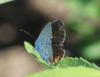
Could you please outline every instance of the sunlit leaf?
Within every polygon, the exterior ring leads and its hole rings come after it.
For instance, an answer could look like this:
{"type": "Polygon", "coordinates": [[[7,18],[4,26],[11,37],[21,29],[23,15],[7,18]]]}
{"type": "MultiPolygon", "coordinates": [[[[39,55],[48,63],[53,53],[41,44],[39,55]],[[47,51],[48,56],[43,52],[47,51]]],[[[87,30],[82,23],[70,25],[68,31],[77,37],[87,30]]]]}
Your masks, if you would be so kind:
{"type": "Polygon", "coordinates": [[[84,67],[70,67],[66,68],[58,68],[52,69],[42,72],[28,76],[29,77],[100,77],[100,70],[93,69],[84,67]]]}
{"type": "Polygon", "coordinates": [[[24,46],[27,52],[32,55],[36,57],[36,58],[39,62],[47,64],[43,61],[43,60],[40,55],[29,42],[25,41],[24,44],[24,46]]]}
{"type": "Polygon", "coordinates": [[[58,63],[56,66],[63,68],[62,67],[64,68],[69,67],[82,66],[88,67],[91,68],[99,69],[100,68],[93,63],[90,63],[90,62],[82,58],[80,58],[74,57],[76,58],[71,57],[67,57],[63,59],[59,62],[58,63]]]}

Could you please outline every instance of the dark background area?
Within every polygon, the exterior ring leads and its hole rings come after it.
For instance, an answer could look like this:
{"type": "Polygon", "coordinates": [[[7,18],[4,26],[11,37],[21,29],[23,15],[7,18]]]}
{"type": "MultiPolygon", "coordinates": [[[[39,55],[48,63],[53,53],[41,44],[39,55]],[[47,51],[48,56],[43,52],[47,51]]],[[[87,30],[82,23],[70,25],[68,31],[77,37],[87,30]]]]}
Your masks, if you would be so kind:
{"type": "MultiPolygon", "coordinates": [[[[8,36],[6,39],[7,40],[8,40],[8,41],[3,43],[4,42],[0,41],[1,43],[0,48],[3,48],[8,46],[15,45],[17,44],[22,45],[25,40],[30,41],[31,41],[32,44],[34,44],[34,42],[37,37],[39,34],[43,26],[47,23],[48,19],[48,18],[44,16],[40,13],[36,11],[33,10],[31,15],[30,13],[32,12],[28,11],[26,11],[28,10],[22,7],[24,6],[16,5],[16,2],[11,2],[4,4],[0,5],[0,12],[1,10],[0,15],[0,22],[1,26],[0,24],[1,27],[5,25],[6,23],[6,25],[10,25],[11,29],[13,27],[15,31],[14,31],[16,34],[15,38],[12,40],[11,39],[7,39],[7,38],[11,38],[11,37],[13,38],[13,36],[7,35],[8,36]],[[26,34],[25,33],[20,31],[20,29],[26,30],[27,31],[32,34],[32,35],[35,39],[34,39],[30,36],[26,34]],[[10,43],[9,40],[10,40],[11,40],[10,43]]],[[[3,34],[6,34],[7,33],[6,30],[7,29],[4,29],[4,33],[3,34]]],[[[4,35],[5,38],[6,35],[4,35]]],[[[9,33],[9,30],[8,31],[9,33]]]]}

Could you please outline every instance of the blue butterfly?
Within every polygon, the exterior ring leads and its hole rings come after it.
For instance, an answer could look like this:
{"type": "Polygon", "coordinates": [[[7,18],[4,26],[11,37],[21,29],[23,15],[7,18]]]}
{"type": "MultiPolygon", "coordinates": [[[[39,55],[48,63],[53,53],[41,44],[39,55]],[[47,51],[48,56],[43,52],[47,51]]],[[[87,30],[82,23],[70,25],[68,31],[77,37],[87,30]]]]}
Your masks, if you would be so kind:
{"type": "MultiPolygon", "coordinates": [[[[64,27],[63,21],[60,19],[56,19],[58,20],[54,20],[45,25],[38,37],[36,41],[35,42],[35,48],[33,49],[37,50],[32,54],[36,56],[35,53],[37,53],[39,57],[37,58],[41,57],[44,62],[48,64],[51,64],[56,63],[64,56],[65,52],[65,50],[63,48],[63,44],[65,40],[66,33],[64,27]]],[[[28,50],[26,46],[25,48],[28,50]]]]}

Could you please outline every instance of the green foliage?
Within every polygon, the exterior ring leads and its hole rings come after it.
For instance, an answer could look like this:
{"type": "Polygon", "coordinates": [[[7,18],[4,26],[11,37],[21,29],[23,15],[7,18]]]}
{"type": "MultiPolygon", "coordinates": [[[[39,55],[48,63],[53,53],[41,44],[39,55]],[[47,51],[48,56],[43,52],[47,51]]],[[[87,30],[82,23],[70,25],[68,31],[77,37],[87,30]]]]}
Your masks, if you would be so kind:
{"type": "MultiPolygon", "coordinates": [[[[48,65],[48,71],[47,69],[46,71],[35,74],[28,76],[29,77],[53,77],[51,76],[56,77],[89,77],[87,76],[94,77],[99,77],[100,75],[100,70],[98,66],[97,66],[93,63],[91,63],[86,60],[82,58],[77,58],[67,57],[63,59],[56,64],[50,67],[52,67],[54,67],[52,69],[50,68],[49,69],[50,65],[48,65]],[[92,74],[90,73],[93,72],[92,74]],[[84,70],[84,74],[83,72],[84,70]]],[[[43,64],[43,62],[39,60],[41,58],[39,54],[37,52],[33,47],[32,45],[25,41],[24,43],[25,47],[29,54],[33,54],[39,59],[37,60],[41,62],[41,64],[43,64]]],[[[47,68],[47,64],[44,63],[44,64],[47,68]]]]}
{"type": "Polygon", "coordinates": [[[100,58],[100,41],[95,43],[94,43],[85,47],[82,52],[82,55],[86,58],[93,61],[95,60],[99,60],[100,58]]]}
{"type": "Polygon", "coordinates": [[[85,23],[84,24],[81,20],[78,24],[73,27],[74,30],[79,33],[81,37],[84,37],[92,35],[95,31],[95,29],[96,31],[95,26],[85,23]]]}
{"type": "Polygon", "coordinates": [[[26,77],[100,77],[100,71],[99,67],[98,67],[94,64],[89,62],[86,60],[82,58],[77,58],[67,57],[65,58],[55,65],[55,68],[51,69],[49,69],[45,71],[35,74],[33,74],[26,77]]]}
{"type": "Polygon", "coordinates": [[[24,46],[26,50],[29,54],[31,54],[36,57],[37,60],[42,63],[46,64],[43,60],[40,55],[29,42],[25,41],[24,44],[24,46]]]}
{"type": "Polygon", "coordinates": [[[99,40],[100,42],[100,0],[64,0],[65,2],[65,4],[68,9],[70,8],[71,13],[71,17],[73,17],[69,19],[72,19],[68,21],[66,27],[67,25],[67,30],[68,28],[70,33],[68,34],[71,35],[72,33],[72,39],[73,37],[71,44],[71,46],[69,48],[73,51],[77,51],[79,57],[81,53],[82,58],[83,57],[84,57],[89,60],[96,61],[100,61],[100,46],[98,42],[99,40]],[[73,35],[74,32],[77,35],[73,35]],[[73,43],[73,41],[74,37],[75,39],[73,43]]]}
{"type": "Polygon", "coordinates": [[[96,19],[98,14],[97,15],[98,11],[98,7],[93,3],[89,3],[88,5],[84,7],[83,12],[84,10],[84,16],[86,16],[88,18],[89,17],[93,19],[96,19]]]}
{"type": "Polygon", "coordinates": [[[47,70],[46,71],[35,74],[28,76],[29,77],[100,77],[100,70],[93,69],[84,67],[69,67],[67,68],[58,68],[47,70]]]}
{"type": "MultiPolygon", "coordinates": [[[[77,58],[67,57],[63,59],[56,64],[54,65],[52,66],[56,67],[63,67],[76,66],[84,66],[89,67],[96,68],[98,67],[94,64],[89,63],[88,61],[82,58],[77,58]]],[[[49,65],[43,61],[39,53],[35,50],[31,44],[25,41],[24,44],[26,50],[29,54],[33,54],[38,60],[40,62],[52,67],[51,65],[49,65]]]]}
{"type": "Polygon", "coordinates": [[[69,67],[73,67],[82,66],[92,68],[98,69],[100,68],[93,63],[91,63],[86,60],[82,58],[79,58],[75,57],[77,58],[67,57],[63,59],[58,63],[57,64],[56,66],[59,67],[64,68],[69,67]]]}
{"type": "Polygon", "coordinates": [[[0,4],[1,4],[8,2],[13,0],[0,0],[0,4]]]}

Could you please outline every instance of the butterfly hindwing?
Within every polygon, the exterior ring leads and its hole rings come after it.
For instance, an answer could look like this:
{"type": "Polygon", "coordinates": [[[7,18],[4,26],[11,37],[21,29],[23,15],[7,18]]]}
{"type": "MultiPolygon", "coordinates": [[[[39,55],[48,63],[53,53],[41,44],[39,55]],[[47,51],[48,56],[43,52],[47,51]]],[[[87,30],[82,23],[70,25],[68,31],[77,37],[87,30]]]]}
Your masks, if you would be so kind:
{"type": "Polygon", "coordinates": [[[63,47],[64,46],[63,43],[65,42],[66,32],[65,30],[63,21],[60,19],[56,20],[55,20],[51,23],[52,27],[52,45],[53,53],[53,57],[52,61],[53,63],[57,63],[63,56],[64,58],[65,52],[65,51],[63,47]]]}

